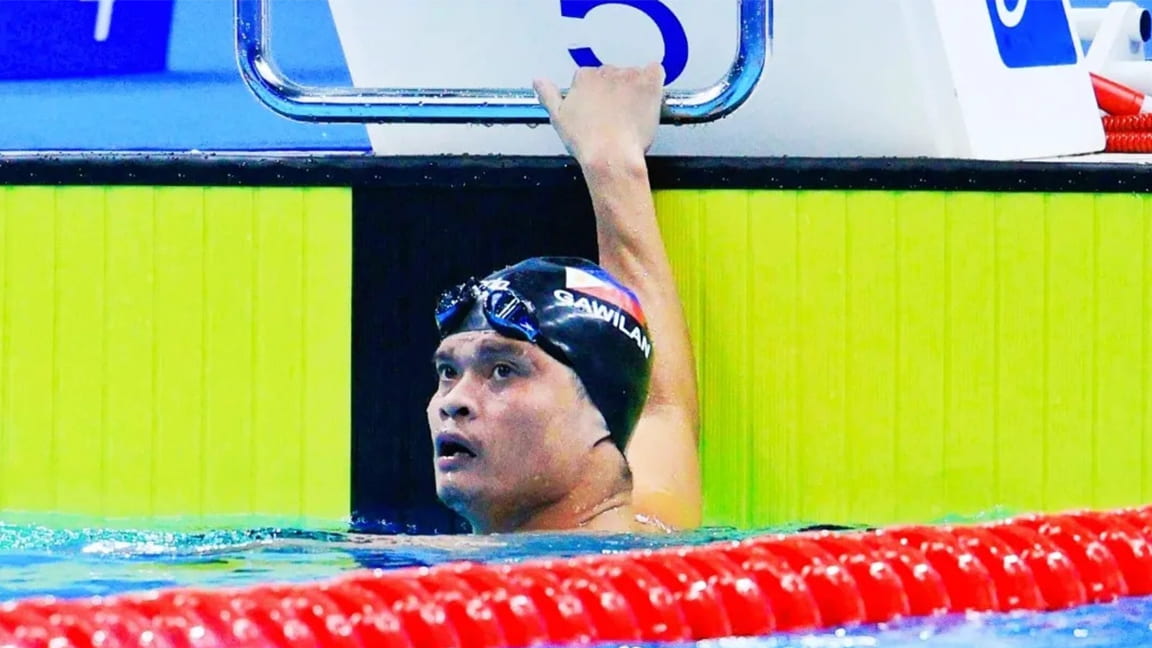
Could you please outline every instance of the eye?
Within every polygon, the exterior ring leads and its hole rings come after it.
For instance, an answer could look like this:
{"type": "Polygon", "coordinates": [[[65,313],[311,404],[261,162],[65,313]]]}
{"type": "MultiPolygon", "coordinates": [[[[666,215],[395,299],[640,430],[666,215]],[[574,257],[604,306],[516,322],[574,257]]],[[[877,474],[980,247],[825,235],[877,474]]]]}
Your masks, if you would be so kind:
{"type": "Polygon", "coordinates": [[[438,377],[442,380],[451,380],[458,376],[455,367],[442,363],[435,366],[438,377]]]}
{"type": "Polygon", "coordinates": [[[506,379],[511,377],[515,373],[514,369],[511,365],[504,363],[497,363],[493,369],[493,375],[499,379],[506,379]]]}

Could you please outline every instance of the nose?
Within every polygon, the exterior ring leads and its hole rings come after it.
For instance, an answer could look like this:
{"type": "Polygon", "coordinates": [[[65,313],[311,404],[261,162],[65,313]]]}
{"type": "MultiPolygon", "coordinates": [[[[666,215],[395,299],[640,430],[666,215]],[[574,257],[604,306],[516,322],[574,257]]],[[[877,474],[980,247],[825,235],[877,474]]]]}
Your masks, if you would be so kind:
{"type": "Polygon", "coordinates": [[[465,373],[441,398],[438,409],[442,420],[446,420],[472,417],[476,411],[476,407],[473,383],[469,373],[465,373]]]}

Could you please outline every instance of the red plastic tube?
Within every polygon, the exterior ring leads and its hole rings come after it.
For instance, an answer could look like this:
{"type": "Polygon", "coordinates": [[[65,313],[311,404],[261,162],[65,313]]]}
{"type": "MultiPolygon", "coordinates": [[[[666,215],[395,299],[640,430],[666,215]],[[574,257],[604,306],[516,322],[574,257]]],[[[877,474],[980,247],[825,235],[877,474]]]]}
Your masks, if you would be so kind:
{"type": "Polygon", "coordinates": [[[1111,517],[1101,514],[1089,512],[1068,515],[1098,537],[1100,541],[1117,560],[1120,570],[1124,575],[1131,595],[1141,596],[1152,594],[1152,546],[1139,530],[1121,517],[1111,517]]]}
{"type": "Polygon", "coordinates": [[[1009,545],[1012,549],[1028,566],[1034,575],[1046,603],[1046,609],[1055,610],[1083,604],[1087,602],[1087,593],[1073,562],[1050,539],[1021,524],[1010,523],[990,527],[990,532],[1009,545]]]}
{"type": "Polygon", "coordinates": [[[738,636],[757,636],[769,634],[775,630],[776,624],[771,604],[754,579],[738,565],[721,552],[694,550],[676,552],[690,565],[698,570],[706,580],[707,587],[717,592],[731,625],[731,634],[738,636]]]}
{"type": "Polygon", "coordinates": [[[878,558],[889,565],[897,574],[907,595],[910,616],[926,616],[945,613],[951,609],[950,601],[942,578],[920,550],[901,543],[892,536],[881,533],[867,533],[860,536],[862,542],[874,550],[878,558]]]}
{"type": "MultiPolygon", "coordinates": [[[[449,568],[479,593],[479,598],[489,604],[505,633],[509,648],[539,645],[549,642],[550,638],[540,610],[527,588],[503,574],[484,566],[464,563],[449,568]]],[[[424,645],[413,641],[416,647],[424,645]]]]}
{"type": "Polygon", "coordinates": [[[1141,93],[1093,75],[1093,81],[1100,107],[1111,114],[1101,117],[1106,139],[1105,151],[1123,153],[1152,153],[1152,112],[1149,98],[1141,93]]]}
{"type": "Polygon", "coordinates": [[[0,648],[400,648],[468,646],[514,648],[608,641],[682,641],[814,629],[970,610],[1051,610],[1130,595],[1152,594],[1152,507],[1114,511],[1025,516],[1000,523],[953,527],[900,527],[876,532],[774,536],[695,547],[494,566],[460,563],[433,568],[356,572],[323,583],[216,590],[191,588],[73,601],[37,598],[0,605],[0,648]]]}
{"type": "Polygon", "coordinates": [[[385,601],[390,602],[391,611],[397,616],[415,646],[436,646],[444,648],[460,648],[463,644],[460,633],[454,625],[445,622],[448,614],[432,593],[421,587],[413,576],[419,575],[409,570],[397,573],[377,573],[350,581],[385,601]]]}
{"type": "MultiPolygon", "coordinates": [[[[190,648],[225,648],[227,645],[224,640],[225,627],[217,624],[199,614],[193,606],[187,605],[186,601],[194,595],[180,591],[170,592],[153,592],[143,595],[131,595],[125,598],[124,604],[133,607],[151,619],[153,628],[167,632],[170,636],[179,635],[186,639],[190,648]]],[[[82,614],[74,609],[69,612],[73,623],[84,617],[92,619],[92,613],[82,614]]]]}
{"type": "Polygon", "coordinates": [[[921,551],[943,580],[953,612],[999,610],[995,583],[986,567],[969,551],[963,548],[955,537],[945,530],[928,527],[905,527],[889,530],[888,534],[905,544],[921,551]]]}
{"type": "Polygon", "coordinates": [[[1088,602],[1092,603],[1109,602],[1128,594],[1129,590],[1115,557],[1100,541],[1099,535],[1091,532],[1074,520],[1066,516],[1028,516],[1018,519],[1018,523],[1033,529],[1052,540],[1072,561],[1084,586],[1088,602]]]}
{"type": "Polygon", "coordinates": [[[668,588],[687,622],[692,639],[696,640],[732,635],[732,627],[718,592],[708,587],[706,578],[688,562],[671,552],[644,552],[633,557],[637,562],[668,588]]]}
{"type": "Polygon", "coordinates": [[[640,627],[638,636],[649,637],[654,641],[686,641],[691,635],[688,625],[670,590],[648,571],[634,561],[609,557],[594,559],[586,563],[586,570],[604,579],[631,603],[632,610],[640,627]]]}
{"type": "MultiPolygon", "coordinates": [[[[100,642],[95,639],[100,635],[95,634],[102,629],[95,624],[91,616],[83,611],[82,606],[70,605],[62,605],[54,602],[48,604],[42,616],[61,638],[58,643],[79,648],[95,648],[94,643],[102,643],[106,645],[116,641],[106,642],[100,642]],[[79,614],[75,611],[77,607],[81,607],[79,614]]],[[[169,633],[162,627],[157,630],[175,639],[179,646],[182,633],[169,633]]],[[[3,638],[0,638],[0,645],[4,645],[3,638]]],[[[127,637],[127,641],[132,641],[132,637],[127,637]]]]}
{"type": "MultiPolygon", "coordinates": [[[[346,579],[342,579],[332,583],[322,583],[316,588],[318,593],[327,597],[343,615],[343,620],[347,625],[347,630],[364,645],[379,646],[389,648],[412,648],[413,644],[400,619],[392,610],[388,603],[379,599],[376,595],[346,579]]],[[[342,624],[338,631],[346,631],[342,624]]]]}
{"type": "Polygon", "coordinates": [[[980,561],[988,571],[997,592],[997,610],[1003,612],[1018,610],[1042,610],[1047,606],[1031,570],[1014,549],[986,528],[974,527],[959,527],[950,530],[951,534],[958,540],[962,548],[968,551],[980,561]]]}
{"type": "Polygon", "coordinates": [[[502,648],[508,645],[508,640],[490,604],[481,597],[478,591],[462,578],[448,570],[433,570],[418,580],[419,584],[432,594],[434,600],[442,606],[451,625],[455,626],[468,645],[477,648],[502,648]]]}
{"type": "Polygon", "coordinates": [[[728,557],[755,581],[765,595],[774,615],[777,631],[798,631],[816,628],[824,626],[816,600],[803,576],[784,560],[763,547],[742,543],[720,546],[719,551],[728,557]]]}
{"type": "Polygon", "coordinates": [[[1093,73],[1091,79],[1098,105],[1103,110],[1113,115],[1131,115],[1152,112],[1152,101],[1144,93],[1093,73]]]}
{"type": "Polygon", "coordinates": [[[808,538],[800,537],[790,537],[766,541],[760,546],[781,557],[804,578],[812,592],[819,608],[821,618],[826,625],[835,626],[858,624],[866,618],[867,613],[860,590],[851,575],[833,555],[808,538]]]}
{"type": "Polygon", "coordinates": [[[815,543],[832,553],[849,572],[856,584],[865,609],[864,622],[878,623],[906,616],[910,613],[909,596],[895,568],[857,536],[839,535],[824,535],[813,539],[815,543]]]}
{"type": "Polygon", "coordinates": [[[536,602],[545,625],[546,636],[558,643],[592,643],[598,641],[599,637],[588,613],[579,597],[569,592],[558,575],[547,569],[536,565],[520,565],[518,569],[505,568],[501,571],[501,575],[523,591],[536,602]]]}
{"type": "MultiPolygon", "coordinates": [[[[569,560],[546,563],[544,567],[557,574],[561,579],[566,589],[580,598],[602,641],[623,642],[640,640],[640,619],[636,613],[638,607],[643,613],[651,610],[638,602],[634,603],[624,596],[609,580],[576,561],[569,560]]],[[[643,620],[652,624],[651,615],[643,620]]]]}

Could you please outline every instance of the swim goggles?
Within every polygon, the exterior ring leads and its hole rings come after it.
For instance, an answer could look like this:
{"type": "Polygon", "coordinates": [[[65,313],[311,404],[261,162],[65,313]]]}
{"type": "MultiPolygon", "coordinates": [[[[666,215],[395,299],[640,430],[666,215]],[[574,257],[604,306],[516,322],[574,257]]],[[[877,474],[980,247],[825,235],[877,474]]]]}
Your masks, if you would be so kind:
{"type": "Polygon", "coordinates": [[[475,303],[481,302],[483,314],[493,329],[505,336],[535,343],[540,335],[539,326],[533,306],[510,289],[489,290],[471,278],[470,280],[444,292],[440,297],[436,311],[436,320],[441,339],[453,332],[475,303]]]}
{"type": "Polygon", "coordinates": [[[480,303],[482,312],[490,326],[501,335],[535,344],[554,358],[567,365],[572,365],[566,353],[541,333],[535,307],[514,291],[505,288],[488,289],[474,279],[470,280],[442,293],[437,304],[436,320],[441,340],[453,333],[476,303],[480,303]]]}

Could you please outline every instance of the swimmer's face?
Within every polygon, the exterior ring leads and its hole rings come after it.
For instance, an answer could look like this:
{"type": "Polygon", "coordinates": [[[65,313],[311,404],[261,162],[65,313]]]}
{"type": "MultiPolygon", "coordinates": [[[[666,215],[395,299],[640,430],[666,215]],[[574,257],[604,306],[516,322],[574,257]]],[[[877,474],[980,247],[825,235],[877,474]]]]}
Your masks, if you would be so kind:
{"type": "Polygon", "coordinates": [[[591,449],[606,433],[599,413],[584,394],[574,372],[532,344],[513,340],[487,330],[454,334],[443,341],[432,358],[438,377],[438,386],[429,403],[427,414],[434,447],[434,468],[438,495],[447,505],[467,517],[502,518],[552,503],[567,494],[580,478],[591,449]]]}

